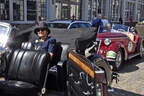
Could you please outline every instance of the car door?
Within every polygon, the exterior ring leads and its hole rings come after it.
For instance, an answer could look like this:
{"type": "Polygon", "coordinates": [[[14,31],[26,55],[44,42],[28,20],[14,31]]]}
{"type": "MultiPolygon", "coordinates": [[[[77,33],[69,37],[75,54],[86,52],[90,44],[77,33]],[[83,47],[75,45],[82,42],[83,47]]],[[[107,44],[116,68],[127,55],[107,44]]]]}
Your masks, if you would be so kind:
{"type": "Polygon", "coordinates": [[[69,81],[68,79],[69,83],[69,87],[68,85],[70,92],[71,96],[97,96],[95,95],[96,91],[95,93],[96,90],[94,86],[95,85],[94,72],[92,69],[92,68],[89,67],[89,63],[85,57],[81,56],[80,55],[75,53],[76,52],[70,52],[69,55],[69,59],[67,64],[68,66],[68,71],[69,81]]]}

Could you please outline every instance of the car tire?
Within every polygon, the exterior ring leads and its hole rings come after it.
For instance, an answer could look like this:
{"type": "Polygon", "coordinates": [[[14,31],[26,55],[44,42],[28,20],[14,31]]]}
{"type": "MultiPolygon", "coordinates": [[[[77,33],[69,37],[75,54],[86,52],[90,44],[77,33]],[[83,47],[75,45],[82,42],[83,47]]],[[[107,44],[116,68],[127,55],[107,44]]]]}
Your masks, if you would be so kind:
{"type": "Polygon", "coordinates": [[[143,45],[144,42],[142,42],[140,48],[140,55],[138,55],[142,58],[144,58],[144,43],[143,45]]]}
{"type": "Polygon", "coordinates": [[[114,64],[114,70],[119,71],[121,69],[123,61],[124,61],[123,56],[122,49],[119,49],[119,50],[116,55],[116,60],[114,64]]]}

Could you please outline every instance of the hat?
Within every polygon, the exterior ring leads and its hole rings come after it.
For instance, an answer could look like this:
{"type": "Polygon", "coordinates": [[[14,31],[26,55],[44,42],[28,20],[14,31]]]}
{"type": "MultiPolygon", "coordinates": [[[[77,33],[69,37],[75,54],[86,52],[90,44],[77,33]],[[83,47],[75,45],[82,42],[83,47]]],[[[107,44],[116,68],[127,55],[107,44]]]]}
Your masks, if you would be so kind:
{"type": "Polygon", "coordinates": [[[34,33],[37,34],[37,30],[40,29],[46,29],[49,35],[50,33],[50,29],[49,29],[47,24],[44,22],[40,22],[36,24],[34,29],[34,33]]]}

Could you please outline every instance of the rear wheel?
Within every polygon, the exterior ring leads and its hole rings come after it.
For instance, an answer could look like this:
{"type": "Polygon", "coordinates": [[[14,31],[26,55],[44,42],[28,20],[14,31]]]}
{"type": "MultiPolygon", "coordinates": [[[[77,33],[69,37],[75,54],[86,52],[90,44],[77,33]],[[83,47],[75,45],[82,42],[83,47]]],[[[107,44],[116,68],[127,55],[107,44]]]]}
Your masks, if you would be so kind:
{"type": "Polygon", "coordinates": [[[116,60],[114,65],[115,69],[116,71],[117,69],[117,71],[121,69],[123,61],[123,54],[121,49],[120,48],[116,55],[116,60]]]}

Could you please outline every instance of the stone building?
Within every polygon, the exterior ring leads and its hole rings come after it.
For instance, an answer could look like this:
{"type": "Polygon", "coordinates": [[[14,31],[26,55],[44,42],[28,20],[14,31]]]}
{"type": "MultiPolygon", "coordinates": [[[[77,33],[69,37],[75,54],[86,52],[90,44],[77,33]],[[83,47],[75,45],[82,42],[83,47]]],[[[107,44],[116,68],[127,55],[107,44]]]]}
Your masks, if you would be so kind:
{"type": "Polygon", "coordinates": [[[121,17],[124,23],[130,22],[130,18],[133,18],[134,22],[136,22],[140,21],[144,19],[144,0],[0,0],[0,21],[11,22],[9,23],[20,24],[28,24],[33,23],[36,21],[44,20],[46,21],[60,19],[71,19],[84,20],[88,20],[90,21],[96,18],[97,14],[101,13],[102,15],[107,17],[111,22],[119,22],[119,18],[121,17]]]}

